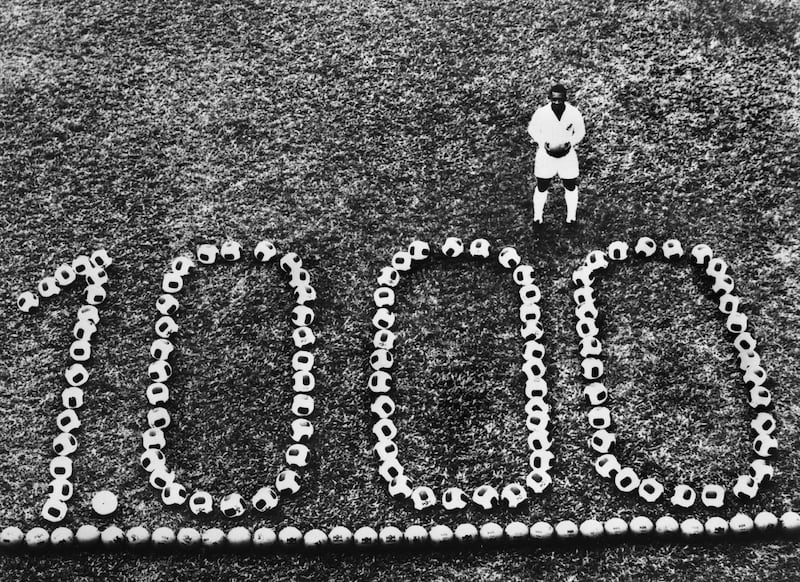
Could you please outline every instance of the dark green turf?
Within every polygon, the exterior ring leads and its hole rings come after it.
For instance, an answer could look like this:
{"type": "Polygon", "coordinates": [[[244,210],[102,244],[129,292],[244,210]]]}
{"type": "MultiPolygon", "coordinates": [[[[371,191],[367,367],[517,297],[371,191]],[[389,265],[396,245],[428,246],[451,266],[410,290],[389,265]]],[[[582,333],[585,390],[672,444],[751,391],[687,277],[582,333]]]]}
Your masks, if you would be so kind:
{"type": "MultiPolygon", "coordinates": [[[[729,262],[771,378],[779,427],[778,478],[748,510],[800,508],[800,407],[800,279],[800,234],[797,227],[798,10],[787,2],[617,2],[289,3],[195,4],[9,2],[0,7],[0,264],[3,268],[0,391],[5,438],[0,449],[0,524],[38,524],[77,294],[58,297],[35,315],[25,316],[12,303],[17,294],[78,253],[105,245],[116,260],[95,349],[76,463],[78,489],[71,525],[95,520],[86,505],[94,489],[109,487],[120,493],[119,524],[176,525],[189,519],[160,507],[137,464],[140,431],[146,426],[145,374],[161,275],[172,257],[203,242],[235,238],[249,248],[263,237],[302,255],[318,290],[318,436],[305,490],[275,517],[242,522],[319,526],[484,520],[475,510],[445,517],[439,509],[421,517],[389,499],[370,458],[368,371],[372,290],[380,267],[415,237],[439,244],[450,234],[515,246],[536,269],[542,291],[557,453],[554,490],[526,512],[491,514],[499,521],[599,517],[663,512],[613,492],[591,469],[572,312],[570,274],[587,252],[620,237],[632,243],[641,235],[708,243],[729,262]],[[554,81],[566,83],[587,121],[587,138],[579,149],[583,175],[579,225],[566,229],[560,186],[547,205],[545,226],[531,224],[532,154],[524,126],[554,81]]],[[[499,268],[436,263],[399,287],[398,440],[408,472],[433,485],[500,483],[525,475],[523,399],[512,282],[499,268]]],[[[614,269],[599,286],[610,387],[624,459],[669,481],[728,481],[747,466],[747,412],[722,320],[689,267],[635,262],[614,269]]],[[[168,453],[182,480],[220,495],[236,488],[248,493],[272,476],[288,441],[289,291],[276,269],[241,264],[202,269],[184,291],[168,453]]],[[[248,558],[233,556],[203,558],[106,556],[0,558],[3,579],[350,579],[364,578],[456,580],[793,579],[800,576],[796,543],[778,542],[738,546],[632,546],[526,554],[248,558]]]]}

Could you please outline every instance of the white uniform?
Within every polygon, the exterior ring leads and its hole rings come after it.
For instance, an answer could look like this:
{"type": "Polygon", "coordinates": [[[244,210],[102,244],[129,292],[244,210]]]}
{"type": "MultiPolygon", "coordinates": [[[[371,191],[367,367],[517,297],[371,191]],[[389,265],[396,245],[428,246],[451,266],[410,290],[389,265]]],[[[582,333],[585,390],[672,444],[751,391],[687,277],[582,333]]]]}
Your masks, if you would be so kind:
{"type": "Polygon", "coordinates": [[[560,120],[557,118],[550,104],[544,105],[535,111],[528,125],[528,132],[538,146],[535,159],[534,173],[537,178],[548,179],[552,178],[556,175],[563,179],[577,179],[579,171],[577,155],[574,148],[583,138],[585,134],[585,128],[583,118],[578,109],[569,103],[565,103],[565,108],[560,120]],[[560,158],[551,157],[545,150],[544,144],[548,143],[552,146],[564,143],[568,142],[573,146],[567,154],[560,158]]]}

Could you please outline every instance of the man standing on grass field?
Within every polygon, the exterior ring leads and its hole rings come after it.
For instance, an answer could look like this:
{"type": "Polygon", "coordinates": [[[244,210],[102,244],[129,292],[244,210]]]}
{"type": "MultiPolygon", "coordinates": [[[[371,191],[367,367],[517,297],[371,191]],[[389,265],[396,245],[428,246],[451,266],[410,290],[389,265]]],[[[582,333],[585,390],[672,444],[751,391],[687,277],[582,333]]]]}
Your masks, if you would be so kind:
{"type": "Polygon", "coordinates": [[[566,223],[575,222],[578,200],[577,178],[579,174],[578,161],[574,146],[582,140],[585,134],[583,117],[577,108],[566,102],[567,94],[566,89],[560,84],[555,84],[549,91],[550,104],[542,106],[535,111],[528,126],[528,132],[532,139],[538,146],[535,158],[534,169],[536,180],[536,187],[533,197],[534,222],[541,224],[543,212],[552,178],[558,174],[565,189],[566,215],[566,223]]]}

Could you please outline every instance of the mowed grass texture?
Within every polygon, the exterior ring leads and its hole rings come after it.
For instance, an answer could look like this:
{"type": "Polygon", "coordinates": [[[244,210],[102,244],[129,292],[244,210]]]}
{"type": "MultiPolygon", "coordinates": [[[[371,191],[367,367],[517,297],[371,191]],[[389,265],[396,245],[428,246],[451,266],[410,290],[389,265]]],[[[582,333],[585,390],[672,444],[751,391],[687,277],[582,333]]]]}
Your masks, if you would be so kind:
{"type": "MultiPolygon", "coordinates": [[[[108,487],[120,495],[119,525],[215,525],[161,507],[137,462],[147,406],[144,393],[161,276],[173,256],[232,237],[250,249],[263,237],[301,255],[317,290],[317,434],[303,491],[272,517],[247,516],[241,524],[321,528],[521,520],[660,515],[668,504],[649,506],[617,493],[591,469],[569,275],[588,251],[618,239],[678,237],[687,247],[703,241],[729,262],[771,380],[780,446],[776,479],[746,511],[800,508],[800,381],[800,238],[798,234],[798,10],[789,2],[617,2],[289,3],[195,4],[11,2],[0,9],[0,250],[2,310],[0,388],[4,433],[0,457],[0,524],[34,526],[43,498],[78,293],[62,294],[32,316],[17,311],[13,299],[66,259],[104,245],[116,259],[94,351],[75,464],[77,490],[68,524],[105,523],[87,507],[93,491],[108,487]],[[543,308],[556,444],[553,490],[521,512],[418,513],[390,499],[372,461],[368,380],[374,279],[393,254],[417,237],[438,246],[449,235],[487,238],[495,249],[512,244],[536,268],[543,308]],[[560,186],[547,205],[545,226],[531,225],[532,153],[524,127],[551,83],[563,82],[587,121],[587,138],[579,148],[583,174],[578,226],[566,228],[560,186]]],[[[408,474],[433,487],[501,484],[524,477],[527,460],[514,283],[496,264],[435,260],[399,286],[396,361],[399,445],[408,474]]],[[[729,482],[749,463],[748,410],[723,321],[689,264],[631,261],[610,270],[598,285],[607,372],[622,459],[669,484],[729,482]]],[[[278,268],[242,263],[199,268],[182,294],[167,456],[186,485],[249,495],[274,477],[289,439],[291,297],[278,268]]],[[[3,579],[425,579],[444,580],[795,579],[800,571],[795,541],[709,546],[633,546],[456,554],[321,556],[2,556],[3,579]]],[[[731,500],[723,512],[728,517],[741,508],[731,500]]]]}

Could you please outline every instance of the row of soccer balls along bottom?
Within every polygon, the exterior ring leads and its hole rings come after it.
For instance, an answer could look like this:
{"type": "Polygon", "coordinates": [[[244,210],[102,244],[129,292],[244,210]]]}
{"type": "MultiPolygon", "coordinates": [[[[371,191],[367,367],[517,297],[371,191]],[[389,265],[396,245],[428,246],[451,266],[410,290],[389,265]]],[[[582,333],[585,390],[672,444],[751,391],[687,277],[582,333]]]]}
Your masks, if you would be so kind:
{"type": "Polygon", "coordinates": [[[643,541],[653,537],[666,540],[711,541],[732,537],[744,539],[753,535],[783,535],[787,537],[800,536],[800,514],[792,511],[785,512],[780,518],[768,511],[762,511],[752,518],[740,512],[728,520],[721,517],[712,517],[703,522],[693,517],[680,521],[665,515],[654,522],[645,516],[637,516],[628,521],[617,517],[603,522],[592,518],[579,523],[567,520],[555,524],[539,521],[530,526],[522,522],[512,522],[504,527],[494,522],[488,522],[478,526],[465,522],[452,529],[444,524],[427,528],[421,525],[412,525],[403,530],[395,526],[387,526],[377,530],[366,525],[353,532],[344,526],[333,527],[328,533],[318,528],[303,532],[292,525],[281,529],[262,527],[252,531],[242,525],[227,531],[214,527],[202,531],[189,527],[177,530],[167,527],[159,527],[151,531],[142,526],[133,527],[125,531],[114,525],[101,530],[93,525],[83,525],[74,532],[66,527],[58,527],[51,532],[36,526],[26,533],[14,525],[0,531],[0,550],[89,549],[97,548],[142,550],[151,549],[232,549],[237,551],[286,549],[290,550],[357,549],[442,547],[477,544],[500,546],[558,542],[643,541]]]}

